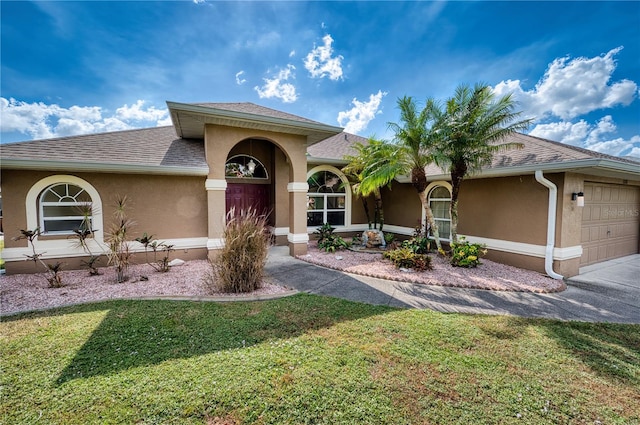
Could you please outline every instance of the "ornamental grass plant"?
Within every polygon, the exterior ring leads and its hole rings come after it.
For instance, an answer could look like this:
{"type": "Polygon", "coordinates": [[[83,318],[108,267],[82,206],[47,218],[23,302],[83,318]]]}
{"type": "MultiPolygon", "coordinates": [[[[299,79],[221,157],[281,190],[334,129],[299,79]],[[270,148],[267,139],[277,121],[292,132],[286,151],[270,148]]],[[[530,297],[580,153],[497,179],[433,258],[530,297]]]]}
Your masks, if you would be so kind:
{"type": "Polygon", "coordinates": [[[236,213],[235,209],[231,209],[227,214],[225,228],[223,233],[224,239],[224,246],[211,261],[212,272],[204,280],[211,292],[245,293],[259,289],[262,283],[270,239],[266,226],[266,216],[258,214],[255,209],[250,208],[236,213]]]}

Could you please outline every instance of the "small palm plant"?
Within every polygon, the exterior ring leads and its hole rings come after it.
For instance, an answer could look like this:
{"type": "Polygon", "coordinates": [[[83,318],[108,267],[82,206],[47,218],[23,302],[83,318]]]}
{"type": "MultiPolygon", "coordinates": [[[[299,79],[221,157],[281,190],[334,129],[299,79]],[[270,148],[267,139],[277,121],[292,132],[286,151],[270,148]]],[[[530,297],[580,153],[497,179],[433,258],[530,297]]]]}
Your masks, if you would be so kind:
{"type": "Polygon", "coordinates": [[[128,279],[127,273],[131,260],[133,254],[130,249],[128,241],[128,237],[129,229],[136,223],[127,216],[127,210],[128,198],[125,196],[117,196],[115,201],[114,220],[106,236],[106,241],[109,248],[109,263],[114,265],[116,270],[116,279],[118,283],[122,283],[128,279]]]}
{"type": "Polygon", "coordinates": [[[26,255],[28,261],[32,261],[36,264],[42,265],[45,270],[46,274],[45,278],[51,288],[58,288],[63,286],[62,277],[60,273],[62,270],[62,262],[57,262],[54,264],[45,263],[42,258],[45,252],[40,253],[36,251],[35,241],[41,234],[39,227],[32,230],[28,230],[22,229],[19,236],[12,238],[14,241],[21,240],[27,240],[28,244],[32,250],[32,255],[26,255]]]}

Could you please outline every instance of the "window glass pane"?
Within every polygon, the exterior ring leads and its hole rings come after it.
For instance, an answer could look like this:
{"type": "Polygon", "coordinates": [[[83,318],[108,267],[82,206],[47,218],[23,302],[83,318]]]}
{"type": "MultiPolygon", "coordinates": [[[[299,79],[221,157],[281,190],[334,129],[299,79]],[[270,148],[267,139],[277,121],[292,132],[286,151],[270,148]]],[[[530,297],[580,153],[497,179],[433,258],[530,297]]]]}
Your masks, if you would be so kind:
{"type": "Polygon", "coordinates": [[[447,188],[442,186],[438,186],[433,190],[432,191],[430,195],[430,198],[435,198],[448,199],[452,198],[447,188]]]}
{"type": "Polygon", "coordinates": [[[435,218],[450,218],[450,201],[431,201],[430,204],[432,210],[435,218]]]}
{"type": "Polygon", "coordinates": [[[309,192],[314,193],[345,193],[345,188],[340,178],[335,174],[329,171],[320,171],[313,174],[308,180],[309,188],[309,192]]]}
{"type": "Polygon", "coordinates": [[[323,223],[323,212],[308,212],[307,215],[307,225],[310,226],[320,226],[325,223],[323,223]]]}
{"type": "Polygon", "coordinates": [[[48,218],[51,217],[76,216],[83,216],[80,210],[80,206],[72,205],[71,206],[62,204],[51,206],[43,206],[44,216],[48,218]]]}
{"type": "Polygon", "coordinates": [[[450,235],[450,231],[451,229],[450,222],[448,221],[435,220],[437,224],[439,230],[439,234],[441,238],[449,239],[450,235]]]}
{"type": "Polygon", "coordinates": [[[310,196],[308,199],[308,210],[323,210],[324,208],[324,197],[322,196],[310,196]]]}
{"type": "Polygon", "coordinates": [[[328,212],[327,215],[327,222],[332,225],[342,226],[345,222],[345,213],[343,212],[328,212]]]}
{"type": "Polygon", "coordinates": [[[327,196],[327,209],[344,209],[345,207],[345,197],[343,196],[327,196]]]}
{"type": "Polygon", "coordinates": [[[237,178],[249,178],[264,179],[268,178],[267,172],[263,165],[256,159],[246,155],[237,155],[227,161],[225,165],[225,173],[226,177],[237,178]]]}
{"type": "Polygon", "coordinates": [[[80,218],[79,220],[45,220],[45,232],[71,232],[75,229],[80,229],[87,226],[83,226],[83,222],[80,218]]]}

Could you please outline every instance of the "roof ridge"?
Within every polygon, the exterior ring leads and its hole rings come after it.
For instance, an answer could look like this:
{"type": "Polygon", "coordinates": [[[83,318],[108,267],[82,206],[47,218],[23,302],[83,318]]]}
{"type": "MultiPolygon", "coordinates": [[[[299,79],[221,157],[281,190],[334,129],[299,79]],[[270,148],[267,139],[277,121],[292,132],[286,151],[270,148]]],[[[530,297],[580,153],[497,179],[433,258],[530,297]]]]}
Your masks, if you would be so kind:
{"type": "Polygon", "coordinates": [[[585,148],[548,139],[532,135],[521,133],[516,133],[518,134],[533,138],[547,143],[558,147],[576,151],[590,156],[596,159],[606,159],[628,163],[633,164],[637,164],[637,162],[632,160],[599,152],[585,148]]]}
{"type": "Polygon", "coordinates": [[[102,131],[98,132],[74,135],[53,137],[51,138],[46,138],[26,140],[11,142],[4,143],[0,144],[0,147],[5,146],[14,146],[18,144],[33,143],[31,142],[49,141],[53,142],[62,140],[66,140],[72,138],[78,138],[95,136],[112,135],[124,133],[130,133],[148,131],[171,128],[173,129],[175,127],[172,125],[167,125],[165,126],[148,127],[140,128],[126,129],[122,130],[106,131],[102,131]]]}

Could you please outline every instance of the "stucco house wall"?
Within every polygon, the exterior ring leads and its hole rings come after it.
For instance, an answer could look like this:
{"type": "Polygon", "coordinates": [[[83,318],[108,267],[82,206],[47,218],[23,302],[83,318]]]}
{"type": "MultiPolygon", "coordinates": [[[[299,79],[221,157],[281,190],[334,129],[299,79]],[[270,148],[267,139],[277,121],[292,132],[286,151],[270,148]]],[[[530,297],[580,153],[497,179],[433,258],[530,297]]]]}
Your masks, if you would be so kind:
{"type": "MultiPolygon", "coordinates": [[[[114,210],[114,202],[117,196],[124,196],[128,197],[127,214],[136,223],[131,228],[130,238],[134,239],[146,232],[155,239],[176,245],[176,256],[185,259],[206,258],[206,251],[203,247],[207,236],[207,219],[206,196],[203,177],[163,176],[132,174],[83,173],[66,173],[35,171],[3,170],[1,175],[4,195],[9,197],[5,202],[5,220],[4,227],[6,248],[27,248],[27,240],[14,241],[12,238],[20,235],[20,229],[33,230],[28,224],[26,199],[29,191],[41,181],[67,181],[69,176],[84,180],[99,193],[100,199],[101,220],[93,222],[93,228],[99,231],[101,243],[111,224],[114,210]]],[[[78,268],[85,257],[80,250],[68,258],[55,256],[56,250],[69,249],[75,244],[67,235],[40,236],[37,242],[38,252],[44,251],[49,254],[47,261],[64,260],[66,269],[78,268]]],[[[5,265],[8,273],[33,272],[33,263],[25,261],[8,261],[5,265]]],[[[33,210],[37,208],[35,204],[28,207],[33,210]]],[[[106,265],[106,259],[101,264],[106,265]]],[[[17,255],[23,256],[22,252],[17,255]]]]}

